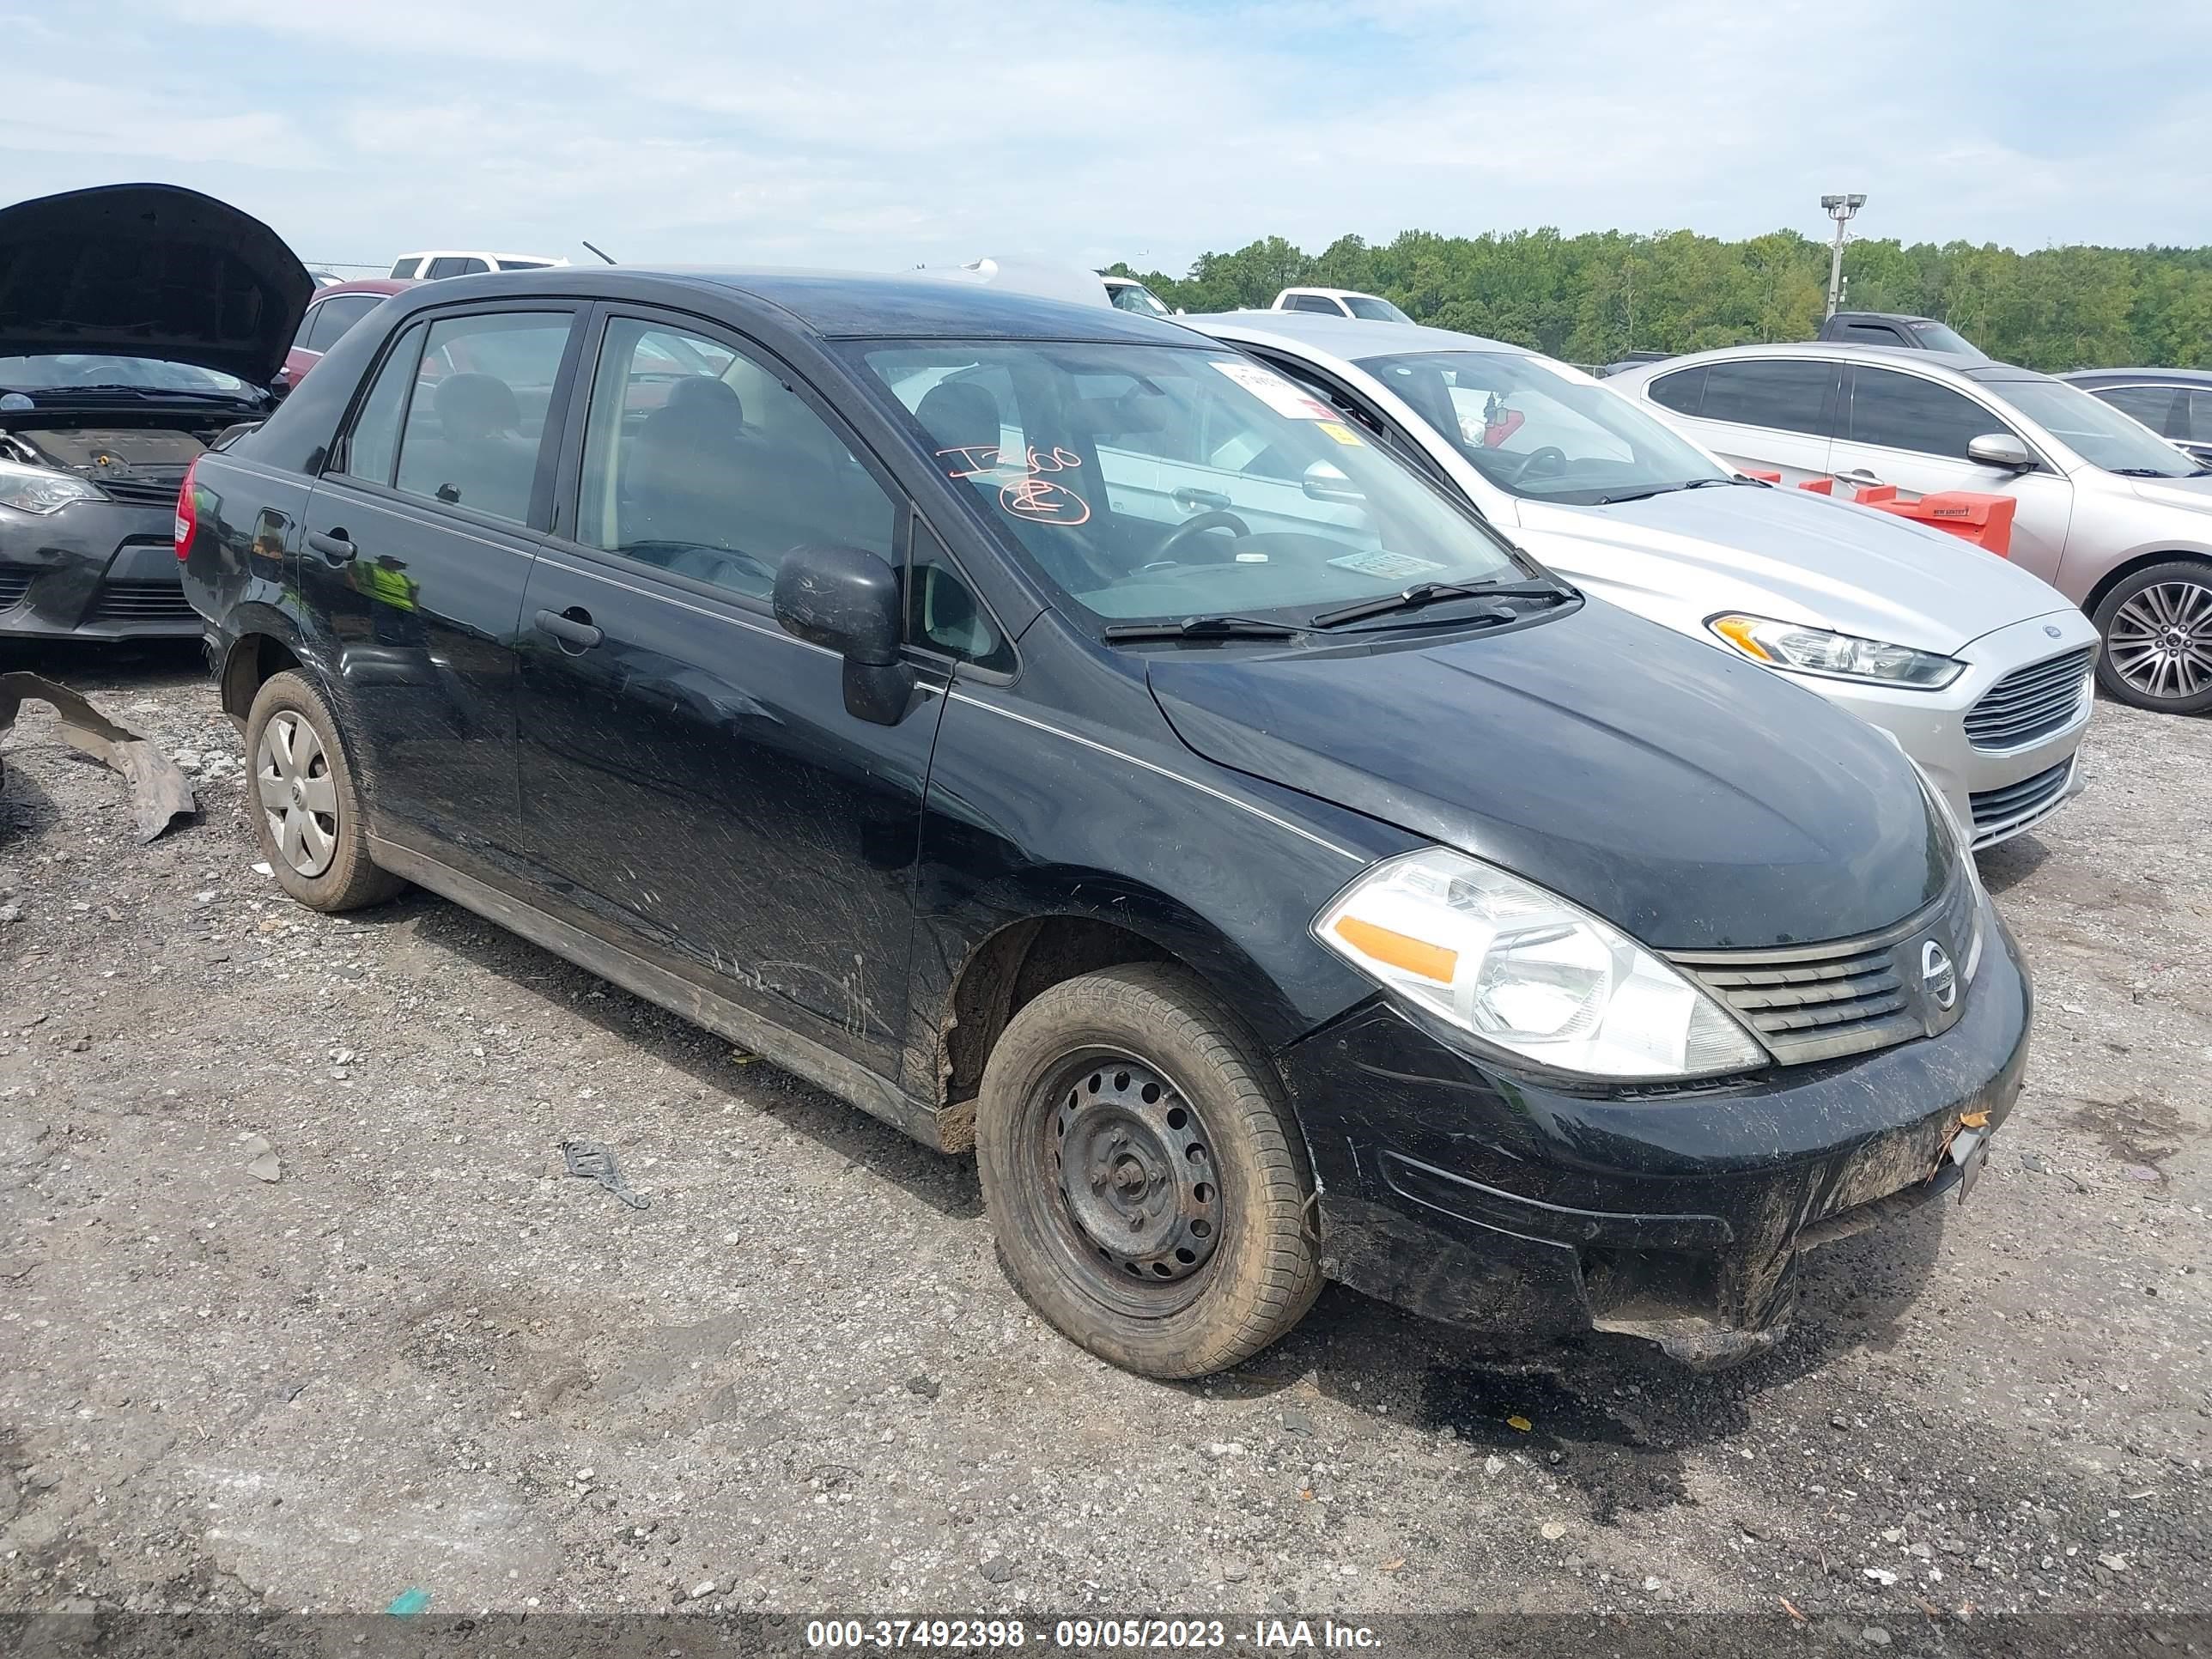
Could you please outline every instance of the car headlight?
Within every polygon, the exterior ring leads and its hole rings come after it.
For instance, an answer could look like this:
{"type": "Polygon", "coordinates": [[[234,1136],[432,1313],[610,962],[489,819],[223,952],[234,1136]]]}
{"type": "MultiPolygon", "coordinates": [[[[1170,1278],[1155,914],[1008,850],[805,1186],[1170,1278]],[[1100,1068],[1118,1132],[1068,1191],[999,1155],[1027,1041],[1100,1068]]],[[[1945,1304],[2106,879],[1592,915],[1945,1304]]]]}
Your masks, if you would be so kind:
{"type": "Polygon", "coordinates": [[[1431,848],[1380,862],[1354,881],[1316,920],[1319,940],[1369,976],[1406,1000],[1480,1039],[1553,1070],[1607,1079],[1676,1079],[1744,1071],[1767,1062],[1767,1053],[1724,1009],[1677,970],[1603,921],[1523,879],[1448,848],[1431,848]]]}
{"type": "Polygon", "coordinates": [[[0,504],[39,515],[51,514],[78,501],[106,499],[104,493],[90,483],[70,473],[0,459],[0,504]]]}
{"type": "Polygon", "coordinates": [[[1990,901],[1972,849],[1972,839],[1948,800],[1925,768],[1908,754],[1906,757],[1915,770],[1930,814],[1947,829],[1954,862],[1963,867],[1964,877],[1972,892],[1970,939],[1966,941],[1960,969],[1960,984],[1971,987],[1980,965],[1984,941],[1984,912],[1990,901]]]}
{"type": "Polygon", "coordinates": [[[1966,665],[1955,659],[1903,646],[1772,619],[1732,613],[1712,617],[1706,626],[1722,641],[1750,659],[1768,666],[1818,675],[1933,690],[1949,684],[1966,665]]]}

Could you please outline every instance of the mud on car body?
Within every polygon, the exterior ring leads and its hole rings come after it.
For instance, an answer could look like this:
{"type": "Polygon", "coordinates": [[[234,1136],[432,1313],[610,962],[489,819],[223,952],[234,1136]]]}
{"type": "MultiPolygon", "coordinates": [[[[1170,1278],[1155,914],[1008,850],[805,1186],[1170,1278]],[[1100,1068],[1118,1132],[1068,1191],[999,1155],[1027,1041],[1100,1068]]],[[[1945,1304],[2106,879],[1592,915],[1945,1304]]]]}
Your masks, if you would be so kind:
{"type": "Polygon", "coordinates": [[[1024,1296],[1074,1340],[1141,1372],[1187,1376],[1236,1364],[1296,1324],[1328,1275],[1442,1318],[1514,1331],[1629,1328],[1703,1364],[1753,1352],[1787,1322],[1800,1249],[1963,1183],[2018,1092],[2030,1006],[2027,977],[1946,811],[1893,743],[1799,687],[1580,594],[1270,370],[1188,330],[1115,311],[917,278],[648,272],[624,267],[455,279],[398,295],[346,337],[269,422],[198,461],[177,527],[226,707],[245,726],[264,850],[289,893],[327,910],[371,902],[411,879],[712,1028],[949,1153],[974,1149],[1006,1263],[1024,1296]]]}
{"type": "Polygon", "coordinates": [[[0,636],[122,638],[197,635],[201,625],[180,590],[171,526],[179,483],[191,462],[234,423],[261,418],[273,402],[268,392],[313,287],[307,270],[268,228],[220,202],[173,185],[129,185],[81,191],[18,204],[0,212],[0,636]]]}

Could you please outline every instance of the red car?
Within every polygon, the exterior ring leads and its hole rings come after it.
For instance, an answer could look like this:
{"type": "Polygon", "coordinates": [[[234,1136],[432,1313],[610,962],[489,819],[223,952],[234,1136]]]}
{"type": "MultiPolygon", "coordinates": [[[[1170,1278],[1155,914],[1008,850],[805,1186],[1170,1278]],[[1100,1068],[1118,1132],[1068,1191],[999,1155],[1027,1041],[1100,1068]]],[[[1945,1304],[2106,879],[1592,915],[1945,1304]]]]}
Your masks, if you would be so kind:
{"type": "Polygon", "coordinates": [[[416,285],[411,281],[386,278],[372,278],[336,283],[317,289],[288,352],[279,380],[285,388],[294,387],[345,332],[388,296],[416,285]]]}

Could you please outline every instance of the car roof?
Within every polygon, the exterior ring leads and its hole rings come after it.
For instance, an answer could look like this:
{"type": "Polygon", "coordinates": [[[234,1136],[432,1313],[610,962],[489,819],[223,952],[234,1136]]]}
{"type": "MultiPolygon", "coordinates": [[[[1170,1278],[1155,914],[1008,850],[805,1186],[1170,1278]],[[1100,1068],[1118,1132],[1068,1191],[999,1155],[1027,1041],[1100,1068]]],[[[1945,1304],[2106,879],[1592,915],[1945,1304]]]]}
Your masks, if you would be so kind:
{"type": "Polygon", "coordinates": [[[2188,388],[2212,387],[2212,370],[2154,368],[2110,368],[2076,370],[2057,377],[2078,384],[2108,383],[2144,384],[2188,388]]]}
{"type": "Polygon", "coordinates": [[[1309,285],[1293,285],[1284,288],[1280,292],[1284,294],[1311,295],[1334,297],[1361,297],[1380,299],[1385,297],[1368,290],[1360,290],[1346,288],[1309,285]]]}
{"type": "Polygon", "coordinates": [[[455,276],[422,285],[425,307],[480,295],[545,295],[671,302],[687,291],[734,293],[775,307],[806,331],[825,339],[1027,339],[1103,343],[1122,343],[1200,348],[1210,342],[1177,324],[1119,310],[1103,301],[1087,304],[1036,296],[1012,287],[946,281],[942,275],[862,273],[820,270],[570,266],[455,276]]]}
{"type": "Polygon", "coordinates": [[[1328,313],[1249,309],[1188,317],[1183,319],[1194,327],[1207,331],[1216,323],[1255,336],[1274,336],[1289,343],[1309,346],[1345,361],[1446,350],[1481,350],[1528,356],[1540,356],[1520,345],[1420,325],[1334,316],[1328,313]]]}
{"type": "Polygon", "coordinates": [[[1960,354],[1844,342],[1793,342],[1747,344],[1683,354],[1656,363],[1637,365],[1629,374],[1647,370],[1674,371],[1706,363],[1748,358],[1804,357],[1814,359],[1876,362],[1904,368],[1936,368],[1963,374],[1991,369],[2003,371],[2000,378],[2046,378],[2033,371],[1960,354]]]}

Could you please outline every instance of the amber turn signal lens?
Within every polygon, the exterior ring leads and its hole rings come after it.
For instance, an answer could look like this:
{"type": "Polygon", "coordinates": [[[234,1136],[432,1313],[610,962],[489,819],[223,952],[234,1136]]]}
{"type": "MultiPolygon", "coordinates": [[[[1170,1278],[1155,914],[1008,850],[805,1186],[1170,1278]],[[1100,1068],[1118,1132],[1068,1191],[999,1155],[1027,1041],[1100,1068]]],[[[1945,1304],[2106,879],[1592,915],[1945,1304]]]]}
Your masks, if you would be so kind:
{"type": "Polygon", "coordinates": [[[1348,915],[1336,921],[1334,931],[1349,945],[1370,959],[1445,985],[1452,981],[1457,962],[1457,952],[1348,915]]]}

